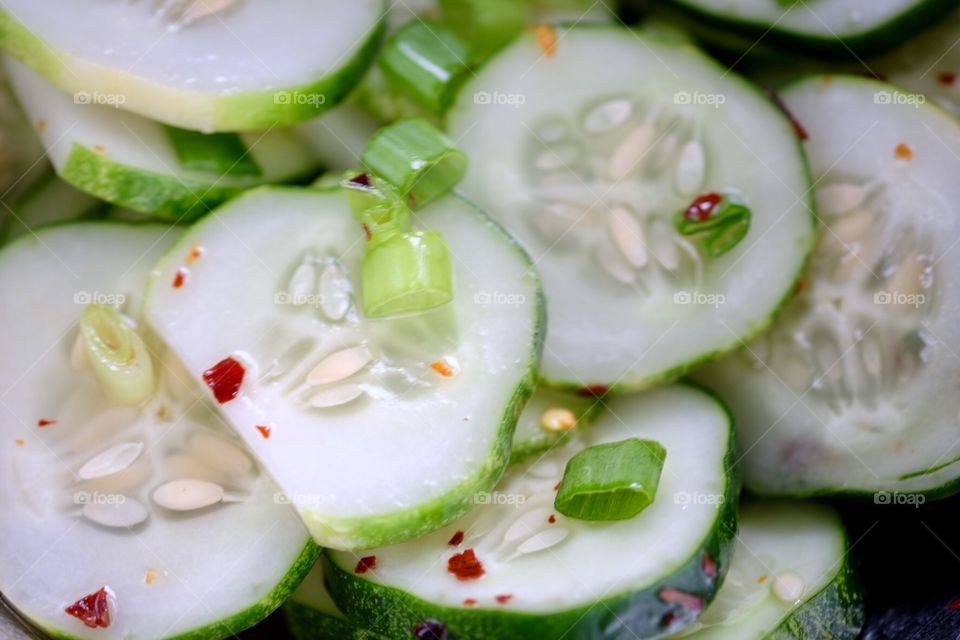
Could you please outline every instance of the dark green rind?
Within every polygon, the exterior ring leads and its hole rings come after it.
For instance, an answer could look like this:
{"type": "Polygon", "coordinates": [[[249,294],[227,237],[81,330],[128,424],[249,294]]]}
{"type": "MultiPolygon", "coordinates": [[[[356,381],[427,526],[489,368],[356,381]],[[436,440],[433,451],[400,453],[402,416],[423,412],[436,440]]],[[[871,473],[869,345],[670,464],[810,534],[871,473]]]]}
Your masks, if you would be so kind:
{"type": "Polygon", "coordinates": [[[732,416],[716,395],[698,385],[686,383],[712,398],[727,417],[729,432],[726,456],[727,480],[723,501],[714,525],[695,553],[669,577],[637,590],[614,595],[589,605],[551,613],[523,613],[500,610],[454,608],[435,605],[396,588],[380,585],[353,573],[352,567],[340,568],[326,552],[323,559],[330,594],[341,609],[351,620],[363,620],[367,626],[389,638],[411,637],[415,624],[430,619],[446,624],[451,640],[515,640],[519,638],[533,638],[575,640],[631,640],[662,637],[694,621],[695,617],[661,601],[656,594],[663,588],[668,587],[703,596],[707,604],[713,600],[731,562],[737,526],[736,504],[740,480],[736,477],[732,416]],[[708,552],[717,565],[718,578],[712,579],[703,572],[703,552],[708,552]],[[676,613],[672,626],[665,627],[663,620],[676,613]]]}
{"type": "Polygon", "coordinates": [[[296,640],[387,640],[382,636],[362,628],[349,621],[335,617],[303,604],[290,600],[281,609],[285,622],[296,640]]]}
{"type": "MultiPolygon", "coordinates": [[[[843,561],[843,566],[831,582],[780,623],[778,627],[765,636],[765,640],[818,640],[822,639],[843,640],[855,640],[858,636],[865,620],[865,613],[862,593],[848,554],[843,561]]],[[[846,548],[849,553],[849,540],[846,548]]]]}
{"type": "MultiPolygon", "coordinates": [[[[262,129],[291,125],[320,115],[340,103],[359,81],[376,56],[385,29],[384,20],[380,19],[346,63],[316,82],[300,87],[290,87],[267,91],[211,96],[213,117],[209,127],[195,126],[191,128],[213,131],[238,131],[262,129]],[[277,94],[324,97],[322,103],[296,100],[278,101],[277,94]]],[[[55,50],[17,21],[15,17],[0,8],[0,45],[7,53],[64,90],[71,91],[84,88],[75,86],[75,77],[64,60],[73,57],[68,53],[55,50]]],[[[178,121],[166,123],[176,126],[190,127],[194,123],[178,121]]]]}
{"type": "Polygon", "coordinates": [[[254,159],[250,156],[247,148],[239,135],[232,133],[218,133],[208,134],[167,125],[164,127],[182,168],[192,171],[207,172],[221,175],[261,177],[262,171],[254,159]]]}
{"type": "MultiPolygon", "coordinates": [[[[285,577],[271,592],[249,607],[213,624],[173,636],[168,636],[156,640],[209,640],[213,638],[228,638],[259,623],[284,603],[312,568],[322,552],[313,542],[308,542],[285,577]]],[[[36,625],[47,636],[56,640],[82,640],[81,638],[46,625],[36,625]]]]}
{"type": "Polygon", "coordinates": [[[742,34],[748,39],[747,44],[763,41],[774,47],[826,58],[853,58],[877,55],[891,50],[925,28],[934,25],[939,20],[958,7],[957,0],[919,0],[912,8],[865,32],[842,35],[838,37],[825,37],[791,31],[776,24],[746,21],[723,13],[715,13],[695,5],[696,0],[668,0],[666,1],[697,20],[703,21],[715,30],[727,30],[742,34]]]}
{"type": "MultiPolygon", "coordinates": [[[[536,293],[534,316],[535,329],[526,371],[517,386],[502,415],[496,441],[484,465],[472,476],[444,494],[417,507],[376,517],[362,518],[312,520],[309,513],[303,514],[310,531],[329,530],[331,538],[343,537],[343,531],[350,531],[350,548],[371,548],[397,543],[420,536],[437,529],[463,515],[475,505],[474,498],[477,493],[488,491],[499,481],[509,462],[513,432],[520,413],[536,387],[537,372],[546,333],[546,305],[539,277],[528,254],[500,225],[461,195],[455,193],[451,195],[464,203],[487,224],[495,229],[529,267],[526,277],[530,278],[536,293]]],[[[240,198],[266,190],[282,191],[287,190],[333,193],[339,191],[339,187],[316,188],[267,185],[248,190],[240,198]]],[[[177,255],[191,245],[192,232],[188,232],[169,248],[167,255],[177,255]]],[[[144,295],[144,305],[150,299],[153,281],[147,285],[144,295]]]]}

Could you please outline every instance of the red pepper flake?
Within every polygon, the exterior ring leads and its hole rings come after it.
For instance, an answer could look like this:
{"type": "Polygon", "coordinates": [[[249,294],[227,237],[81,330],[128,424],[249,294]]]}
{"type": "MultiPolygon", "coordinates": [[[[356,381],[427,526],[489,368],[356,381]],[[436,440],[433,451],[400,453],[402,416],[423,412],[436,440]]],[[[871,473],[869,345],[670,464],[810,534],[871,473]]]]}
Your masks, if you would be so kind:
{"type": "Polygon", "coordinates": [[[269,439],[271,435],[272,430],[270,426],[264,425],[257,425],[256,428],[260,433],[264,439],[269,439]]]}
{"type": "Polygon", "coordinates": [[[464,581],[481,578],[485,573],[482,563],[478,560],[472,548],[466,550],[451,557],[448,561],[448,571],[456,576],[458,580],[464,581]]]}
{"type": "Polygon", "coordinates": [[[960,610],[960,598],[957,598],[950,602],[947,606],[948,610],[955,611],[956,611],[960,610]]]}
{"type": "Polygon", "coordinates": [[[104,152],[106,148],[102,145],[94,145],[93,149],[96,153],[100,154],[104,152]]]}
{"type": "Polygon", "coordinates": [[[369,174],[364,172],[365,173],[360,173],[351,178],[349,182],[356,185],[364,187],[370,187],[371,183],[369,174]]]}
{"type": "Polygon", "coordinates": [[[895,151],[895,157],[899,160],[906,161],[910,161],[914,158],[914,153],[912,149],[907,143],[901,143],[896,146],[895,151]]]}
{"type": "Polygon", "coordinates": [[[546,57],[551,58],[555,55],[558,40],[556,31],[551,25],[539,25],[534,29],[534,33],[537,44],[546,57]]]}
{"type": "Polygon", "coordinates": [[[41,428],[56,424],[57,422],[56,420],[44,419],[40,419],[37,423],[37,427],[41,428]]]}
{"type": "Polygon", "coordinates": [[[938,73],[937,79],[939,83],[945,86],[953,86],[956,82],[957,78],[957,74],[955,72],[945,71],[938,73]]]}
{"type": "Polygon", "coordinates": [[[716,193],[708,193],[697,198],[686,208],[684,215],[685,219],[692,222],[702,222],[708,220],[723,200],[723,195],[716,193]]]}
{"type": "Polygon", "coordinates": [[[371,570],[375,570],[377,565],[377,557],[374,555],[361,557],[355,568],[355,573],[359,574],[363,574],[371,570]]]}
{"type": "Polygon", "coordinates": [[[768,575],[763,575],[758,578],[757,582],[759,585],[763,585],[768,579],[768,575]]]}
{"type": "Polygon", "coordinates": [[[189,275],[189,270],[185,268],[179,268],[176,272],[173,279],[172,284],[173,287],[178,289],[182,287],[185,283],[189,275]]]}
{"type": "Polygon", "coordinates": [[[501,604],[506,604],[513,598],[513,594],[504,594],[495,596],[496,601],[501,604]]]}
{"type": "Polygon", "coordinates": [[[145,583],[149,585],[154,583],[157,576],[156,570],[152,568],[148,568],[145,578],[145,583]]]}
{"type": "Polygon", "coordinates": [[[448,363],[443,360],[439,360],[434,362],[430,365],[433,370],[437,373],[444,377],[453,377],[456,373],[455,369],[451,367],[448,363]]]}
{"type": "Polygon", "coordinates": [[[553,489],[556,492],[558,492],[560,488],[562,481],[558,482],[557,482],[553,489]]]}
{"type": "Polygon", "coordinates": [[[111,622],[109,608],[109,593],[106,587],[102,587],[98,592],[87,595],[65,609],[66,613],[81,620],[88,628],[108,628],[111,622]]]}
{"type": "Polygon", "coordinates": [[[199,258],[203,256],[205,252],[204,248],[198,245],[193,245],[190,251],[187,256],[186,261],[187,265],[193,265],[199,258]]]}
{"type": "Polygon", "coordinates": [[[448,636],[446,626],[437,620],[429,619],[417,624],[414,628],[413,637],[419,640],[447,640],[448,636]]]}
{"type": "Polygon", "coordinates": [[[795,117],[783,101],[779,94],[769,89],[767,93],[774,104],[777,107],[785,114],[792,126],[797,136],[801,141],[805,141],[809,139],[809,135],[807,131],[795,117]]]}
{"type": "Polygon", "coordinates": [[[473,598],[468,598],[463,601],[464,606],[471,607],[476,605],[477,604],[477,600],[473,598]]]}
{"type": "Polygon", "coordinates": [[[244,366],[237,360],[231,357],[227,357],[203,373],[203,378],[205,382],[212,391],[218,403],[223,404],[236,398],[238,394],[246,372],[244,366]]]}
{"type": "Polygon", "coordinates": [[[465,535],[462,530],[457,530],[448,542],[448,546],[454,546],[454,547],[458,546],[463,542],[465,535]]]}
{"type": "Polygon", "coordinates": [[[548,519],[548,523],[551,524],[555,524],[557,521],[556,516],[552,514],[551,514],[548,519]]]}
{"type": "Polygon", "coordinates": [[[702,559],[702,570],[709,578],[716,578],[717,574],[717,566],[715,562],[708,552],[704,552],[702,559]]]}
{"type": "Polygon", "coordinates": [[[666,587],[659,590],[657,594],[658,598],[663,602],[668,604],[680,606],[694,613],[700,612],[703,608],[704,604],[703,598],[671,587],[666,587]]]}
{"type": "Polygon", "coordinates": [[[576,394],[581,397],[600,397],[608,393],[609,387],[605,385],[592,385],[578,389],[576,394]]]}

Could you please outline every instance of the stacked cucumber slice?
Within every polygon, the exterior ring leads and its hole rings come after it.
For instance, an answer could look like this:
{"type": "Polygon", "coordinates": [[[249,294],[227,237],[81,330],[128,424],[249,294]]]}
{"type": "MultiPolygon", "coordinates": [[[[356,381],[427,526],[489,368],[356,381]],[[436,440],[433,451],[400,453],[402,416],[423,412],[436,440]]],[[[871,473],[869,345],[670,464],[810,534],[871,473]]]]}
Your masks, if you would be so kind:
{"type": "Polygon", "coordinates": [[[0,49],[15,104],[0,106],[0,304],[0,593],[23,622],[52,637],[101,638],[231,638],[279,609],[298,640],[557,640],[855,638],[864,624],[863,600],[839,514],[814,502],[739,500],[740,488],[769,497],[872,496],[875,503],[939,498],[959,491],[960,290],[951,280],[960,238],[960,128],[954,64],[958,0],[817,1],[675,0],[634,29],[602,4],[572,0],[426,0],[415,2],[288,0],[282,10],[259,0],[7,1],[0,9],[0,49]],[[751,59],[744,78],[696,48],[698,39],[751,59]],[[850,74],[849,52],[879,54],[864,63],[904,87],[850,74]],[[759,84],[789,79],[772,97],[759,84]]]}

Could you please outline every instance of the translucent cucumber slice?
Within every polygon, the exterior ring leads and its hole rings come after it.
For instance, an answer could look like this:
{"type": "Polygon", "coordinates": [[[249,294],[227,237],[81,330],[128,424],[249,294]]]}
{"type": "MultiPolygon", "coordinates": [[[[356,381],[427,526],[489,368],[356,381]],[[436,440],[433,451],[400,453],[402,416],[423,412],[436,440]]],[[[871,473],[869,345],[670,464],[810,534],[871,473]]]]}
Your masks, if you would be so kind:
{"type": "Polygon", "coordinates": [[[440,527],[468,509],[476,492],[491,489],[509,458],[510,440],[517,417],[532,390],[544,323],[539,281],[526,255],[491,219],[453,195],[417,212],[417,227],[441,231],[453,256],[454,302],[430,312],[377,320],[366,320],[358,304],[364,237],[342,191],[289,188],[261,188],[234,200],[194,227],[156,268],[145,309],[150,323],[184,361],[196,380],[226,359],[235,358],[244,373],[235,401],[226,398],[221,410],[298,509],[318,544],[338,548],[361,548],[402,541],[440,527]],[[197,250],[203,255],[190,266],[185,261],[197,250]],[[498,295],[510,293],[510,304],[501,304],[498,295]]]}
{"type": "Polygon", "coordinates": [[[297,133],[316,156],[323,169],[329,172],[338,172],[362,166],[360,159],[368,140],[382,125],[381,121],[353,104],[347,103],[323,116],[301,124],[296,129],[297,133]]]}
{"type": "Polygon", "coordinates": [[[477,508],[458,521],[416,541],[362,552],[328,552],[331,595],[347,616],[390,638],[402,638],[418,625],[435,623],[459,640],[503,640],[521,638],[653,638],[691,624],[704,605],[712,599],[729,566],[735,530],[736,481],[732,477],[732,436],[729,415],[717,399],[695,388],[670,386],[610,401],[610,409],[576,439],[536,460],[512,468],[493,492],[477,495],[477,508]],[[633,437],[653,439],[665,447],[667,454],[655,502],[633,519],[615,522],[585,522],[568,518],[554,511],[555,487],[561,480],[566,462],[583,447],[633,437]],[[469,560],[473,571],[452,573],[463,560],[469,560]]]}
{"type": "Polygon", "coordinates": [[[847,536],[840,518],[829,508],[812,503],[770,502],[749,502],[740,507],[737,541],[732,563],[716,599],[691,627],[671,637],[695,640],[760,640],[777,638],[853,640],[858,637],[864,618],[863,602],[850,560],[847,536]]]}
{"type": "Polygon", "coordinates": [[[721,30],[728,29],[752,37],[753,42],[743,42],[747,50],[758,40],[796,50],[849,58],[873,54],[895,47],[925,27],[934,24],[957,6],[955,0],[819,0],[812,2],[797,0],[671,0],[672,4],[690,12],[721,30]]]}
{"type": "Polygon", "coordinates": [[[281,129],[238,134],[249,155],[264,172],[258,177],[241,177],[213,172],[192,171],[181,166],[167,130],[160,124],[105,104],[91,103],[89,95],[80,101],[58,90],[41,77],[12,59],[7,59],[7,65],[16,93],[37,131],[56,170],[62,179],[77,188],[112,203],[159,216],[177,219],[189,219],[205,214],[212,207],[246,189],[259,184],[286,181],[308,175],[315,169],[316,159],[291,131],[281,129]]]}
{"type": "Polygon", "coordinates": [[[694,365],[733,348],[765,328],[798,279],[814,239],[807,170],[793,127],[762,94],[688,45],[601,26],[556,29],[553,36],[526,34],[484,67],[463,89],[447,120],[451,135],[472,160],[462,189],[515,234],[528,250],[543,278],[551,322],[541,375],[551,384],[602,391],[635,389],[677,376],[694,365]],[[673,227],[674,216],[702,194],[726,190],[739,195],[753,212],[749,233],[733,250],[713,259],[673,227]],[[555,36],[555,47],[546,52],[540,45],[555,36]]]}
{"type": "Polygon", "coordinates": [[[29,0],[10,0],[0,11],[0,46],[66,92],[121,101],[122,108],[154,120],[189,129],[212,131],[264,129],[310,118],[337,104],[359,79],[372,58],[382,31],[383,0],[356,0],[345,4],[336,0],[288,0],[280,12],[270,3],[232,0],[177,0],[120,2],[101,0],[80,4],[67,0],[52,0],[41,5],[29,0]],[[290,43],[297,43],[297,55],[291,55],[290,43]]]}
{"type": "Polygon", "coordinates": [[[25,194],[10,205],[10,209],[3,218],[4,223],[0,228],[0,245],[29,233],[33,229],[46,224],[71,221],[98,216],[104,211],[105,203],[94,196],[78,190],[62,180],[51,172],[36,184],[25,194]]]}
{"type": "Polygon", "coordinates": [[[788,107],[809,135],[806,146],[815,177],[822,228],[809,276],[775,328],[744,351],[707,368],[700,377],[727,400],[737,418],[738,437],[743,448],[746,483],[754,491],[766,494],[866,493],[882,490],[939,494],[955,492],[960,471],[960,444],[956,437],[960,398],[954,391],[960,382],[960,329],[955,321],[960,305],[960,290],[951,275],[960,267],[955,245],[960,239],[960,186],[956,179],[960,161],[952,150],[960,146],[960,126],[950,115],[891,85],[851,76],[826,76],[804,79],[782,93],[788,107]]]}
{"type": "Polygon", "coordinates": [[[0,444],[0,585],[3,596],[37,627],[54,637],[117,638],[228,637],[260,620],[281,604],[314,562],[317,551],[293,510],[273,499],[277,491],[240,442],[222,426],[213,408],[175,360],[141,328],[136,329],[148,342],[158,386],[155,396],[139,407],[108,401],[92,370],[76,323],[87,304],[118,305],[133,323],[149,269],[175,237],[166,227],[86,223],[49,228],[7,246],[0,255],[0,287],[15,303],[1,306],[0,420],[6,425],[0,444]],[[92,629],[65,609],[105,588],[110,624],[92,629]],[[157,490],[176,481],[181,492],[173,500],[157,490]]]}

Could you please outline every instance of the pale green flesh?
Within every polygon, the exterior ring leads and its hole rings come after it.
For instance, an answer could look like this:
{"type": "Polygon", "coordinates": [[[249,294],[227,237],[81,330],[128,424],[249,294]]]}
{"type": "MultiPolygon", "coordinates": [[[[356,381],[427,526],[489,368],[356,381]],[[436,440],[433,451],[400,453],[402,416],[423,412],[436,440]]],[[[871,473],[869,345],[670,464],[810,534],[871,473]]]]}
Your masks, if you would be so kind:
{"type": "Polygon", "coordinates": [[[353,104],[345,104],[323,116],[300,124],[295,130],[297,134],[315,155],[325,171],[339,171],[361,167],[360,159],[367,141],[380,127],[381,122],[353,104]]]}
{"type": "Polygon", "coordinates": [[[472,161],[461,188],[512,231],[530,253],[544,280],[550,324],[541,376],[549,383],[572,387],[600,385],[631,390],[677,376],[697,362],[740,345],[740,341],[765,327],[800,273],[815,234],[807,194],[810,182],[791,124],[756,91],[688,46],[601,26],[559,29],[556,55],[547,58],[528,33],[486,65],[464,88],[448,117],[448,130],[472,161]],[[737,190],[753,211],[752,229],[738,247],[720,258],[707,258],[672,228],[672,217],[704,192],[737,190]],[[623,178],[611,177],[610,168],[619,146],[646,125],[653,125],[652,146],[623,178]],[[634,105],[628,120],[604,133],[585,131],[587,110],[620,98],[634,105]],[[699,145],[705,155],[703,179],[682,188],[676,184],[683,147],[699,145]],[[615,208],[628,207],[641,232],[612,229],[615,208]],[[645,251],[643,265],[628,262],[620,241],[645,251]]]}
{"type": "Polygon", "coordinates": [[[805,288],[785,311],[781,323],[743,352],[707,368],[699,377],[727,400],[736,417],[747,485],[757,493],[782,494],[889,491],[953,492],[951,482],[960,476],[960,446],[956,434],[960,405],[960,371],[955,354],[960,348],[960,327],[953,321],[960,307],[960,287],[953,275],[960,266],[954,246],[960,236],[960,186],[956,179],[960,161],[949,149],[960,147],[960,127],[948,114],[890,86],[860,78],[836,76],[828,80],[816,77],[792,85],[783,95],[787,106],[810,135],[806,147],[818,186],[822,231],[805,288]],[[866,199],[845,214],[837,203],[837,186],[868,189],[866,199]],[[897,159],[900,144],[908,145],[913,159],[897,159]]]}
{"type": "Polygon", "coordinates": [[[247,132],[240,135],[254,161],[265,170],[263,175],[255,179],[185,170],[180,166],[171,143],[162,125],[106,104],[78,104],[71,95],[61,92],[41,77],[14,60],[8,58],[7,65],[15,90],[57,171],[65,181],[119,205],[174,216],[180,213],[196,216],[229,195],[258,184],[289,180],[310,173],[317,161],[290,130],[277,129],[269,132],[247,132]]]}
{"type": "Polygon", "coordinates": [[[0,238],[1,242],[8,242],[22,235],[30,233],[30,230],[45,224],[70,221],[94,215],[105,205],[102,200],[76,189],[53,174],[46,177],[21,199],[15,202],[7,213],[0,238]]]}
{"type": "Polygon", "coordinates": [[[369,581],[398,590],[434,606],[455,609],[465,622],[472,614],[525,613],[546,616],[638,591],[668,578],[694,556],[712,529],[717,526],[729,481],[726,464],[729,441],[728,417],[718,401],[698,390],[681,386],[670,386],[611,401],[609,410],[567,444],[524,464],[512,467],[493,493],[477,495],[477,508],[463,518],[419,540],[360,553],[336,552],[329,557],[345,574],[336,571],[336,579],[369,581]],[[553,510],[556,484],[561,480],[566,460],[587,446],[633,437],[654,439],[668,450],[655,502],[638,516],[619,522],[587,522],[569,519],[553,510]],[[468,548],[474,549],[486,572],[482,579],[461,581],[447,570],[448,558],[468,548]],[[361,555],[377,555],[376,571],[354,576],[354,568],[361,555]],[[447,544],[457,531],[464,531],[464,541],[456,548],[447,544]],[[512,594],[509,603],[497,603],[496,595],[512,594]],[[466,599],[476,599],[475,607],[464,606],[466,599]],[[561,537],[550,545],[545,541],[552,536],[561,537]]]}
{"type": "Polygon", "coordinates": [[[495,224],[467,203],[452,195],[417,213],[417,224],[442,232],[454,258],[454,302],[431,312],[375,321],[365,320],[359,309],[360,260],[364,250],[364,236],[341,191],[266,187],[251,192],[218,210],[213,218],[194,227],[157,267],[146,308],[150,323],[182,358],[195,378],[232,353],[249,364],[240,398],[222,406],[223,413],[296,505],[316,540],[326,547],[355,548],[400,541],[433,530],[464,512],[474,492],[490,489],[506,463],[515,418],[532,389],[532,379],[541,339],[542,321],[539,282],[525,255],[495,224]],[[354,346],[368,351],[368,362],[355,374],[311,387],[306,375],[330,354],[354,346]],[[320,283],[298,289],[295,272],[307,270],[310,280],[329,267],[344,282],[347,304],[340,316],[329,314],[322,302],[328,299],[320,283]],[[363,393],[342,405],[319,408],[309,406],[316,396],[347,389],[363,393]],[[205,248],[182,289],[170,285],[194,245],[205,248]],[[484,304],[484,294],[507,290],[518,296],[514,304],[484,304]],[[446,379],[429,365],[447,357],[458,372],[446,379]],[[270,439],[263,438],[256,425],[272,427],[270,439]]]}
{"type": "Polygon", "coordinates": [[[336,0],[291,0],[278,12],[268,1],[237,2],[214,15],[203,17],[185,25],[178,15],[164,15],[150,2],[116,2],[101,0],[80,4],[67,0],[55,0],[39,5],[29,0],[13,0],[5,4],[0,15],[3,32],[0,45],[70,94],[78,91],[124,96],[124,108],[152,119],[195,130],[240,130],[262,128],[309,118],[334,105],[361,74],[371,45],[379,35],[383,0],[357,0],[346,5],[336,0]],[[298,43],[297,55],[291,55],[291,42],[298,43]]]}
{"type": "MultiPolygon", "coordinates": [[[[847,542],[842,523],[833,510],[811,503],[750,502],[741,506],[739,513],[739,528],[733,561],[715,600],[691,628],[672,637],[700,640],[762,640],[792,614],[803,608],[833,581],[845,580],[847,542]],[[801,597],[795,601],[780,599],[773,590],[779,576],[788,573],[799,575],[804,586],[801,597]]],[[[826,620],[835,619],[841,612],[825,610],[815,612],[826,620]]]]}
{"type": "Polygon", "coordinates": [[[135,319],[148,271],[177,234],[159,226],[86,223],[49,228],[11,244],[0,255],[0,286],[17,304],[0,307],[2,362],[0,366],[0,392],[4,397],[0,418],[7,428],[0,444],[0,502],[7,517],[0,519],[0,591],[25,617],[51,635],[90,638],[167,638],[192,633],[199,637],[226,637],[259,621],[283,601],[312,563],[316,550],[293,510],[273,500],[276,490],[219,419],[179,365],[157,342],[149,340],[160,382],[156,395],[140,408],[109,403],[90,369],[70,358],[77,334],[76,322],[87,301],[108,304],[123,299],[122,312],[135,319]],[[155,488],[173,479],[200,478],[223,485],[239,501],[177,514],[156,504],[151,497],[155,488]],[[143,442],[144,448],[133,464],[109,476],[84,480],[75,475],[88,460],[117,444],[143,442]],[[64,612],[65,606],[108,585],[115,595],[110,605],[112,621],[108,629],[90,629],[64,612]],[[82,515],[83,503],[120,504],[139,502],[147,511],[147,520],[131,527],[106,527],[82,515]],[[196,444],[198,435],[218,444],[212,457],[196,444]],[[22,309],[42,309],[43,322],[22,309]],[[39,419],[57,421],[40,429],[39,419]]]}

